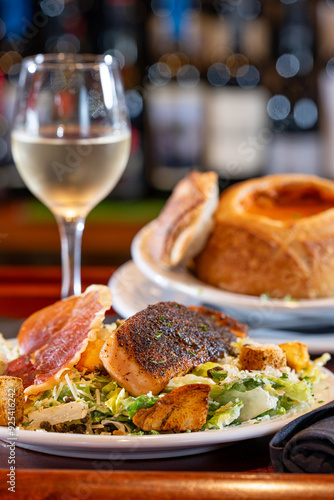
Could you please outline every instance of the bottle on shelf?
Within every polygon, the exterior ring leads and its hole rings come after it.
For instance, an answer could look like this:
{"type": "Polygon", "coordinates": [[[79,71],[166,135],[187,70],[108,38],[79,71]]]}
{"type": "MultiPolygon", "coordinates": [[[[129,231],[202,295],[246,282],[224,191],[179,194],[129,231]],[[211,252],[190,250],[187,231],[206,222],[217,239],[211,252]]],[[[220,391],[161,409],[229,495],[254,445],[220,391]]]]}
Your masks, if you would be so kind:
{"type": "Polygon", "coordinates": [[[219,2],[218,16],[212,16],[210,31],[229,33],[224,44],[217,45],[214,41],[212,46],[206,47],[206,53],[215,55],[209,57],[205,75],[208,85],[206,100],[204,126],[203,168],[218,171],[222,189],[235,182],[261,175],[264,171],[266,163],[267,146],[272,137],[269,125],[266,107],[269,96],[267,90],[262,84],[262,69],[270,54],[271,45],[269,24],[262,10],[262,2],[252,0],[237,2],[219,2]]]}
{"type": "Polygon", "coordinates": [[[269,169],[268,173],[280,173],[287,172],[315,174],[321,174],[320,159],[320,145],[318,129],[319,122],[318,118],[319,112],[317,94],[317,71],[315,53],[315,35],[316,31],[315,20],[315,14],[316,2],[312,0],[308,2],[301,0],[290,1],[280,0],[279,22],[275,27],[275,40],[272,63],[266,74],[267,83],[272,95],[268,103],[267,111],[270,117],[272,130],[274,135],[270,150],[269,169]]]}
{"type": "Polygon", "coordinates": [[[261,84],[261,68],[270,55],[270,29],[261,9],[261,2],[254,0],[235,2],[200,2],[184,0],[178,3],[177,11],[173,8],[174,2],[164,2],[164,12],[153,9],[147,24],[149,55],[148,85],[145,92],[149,135],[150,183],[157,190],[170,190],[189,169],[215,170],[219,173],[221,188],[239,180],[260,175],[264,169],[267,147],[272,135],[269,128],[266,107],[269,96],[266,90],[261,84]]]}

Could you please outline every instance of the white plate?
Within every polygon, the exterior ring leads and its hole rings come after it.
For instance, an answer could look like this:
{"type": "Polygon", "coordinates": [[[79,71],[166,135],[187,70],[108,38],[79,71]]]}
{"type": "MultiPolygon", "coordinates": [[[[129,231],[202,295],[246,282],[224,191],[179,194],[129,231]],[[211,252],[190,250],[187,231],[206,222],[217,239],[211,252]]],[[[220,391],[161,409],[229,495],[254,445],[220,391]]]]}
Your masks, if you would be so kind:
{"type": "MultiPolygon", "coordinates": [[[[123,318],[127,318],[148,306],[157,302],[172,300],[187,305],[197,305],[201,303],[189,295],[170,289],[163,288],[147,278],[137,267],[133,261],[129,261],[117,269],[113,274],[108,283],[113,295],[113,309],[123,318]]],[[[334,352],[334,325],[333,328],[333,333],[325,333],[307,334],[289,330],[275,329],[268,327],[250,329],[250,336],[262,343],[279,343],[291,341],[297,341],[307,343],[310,354],[321,354],[325,351],[334,352]]],[[[292,329],[293,323],[291,317],[286,320],[276,318],[276,322],[287,323],[292,329]]],[[[294,316],[294,321],[300,326],[298,318],[294,316]]]]}
{"type": "Polygon", "coordinates": [[[195,300],[221,308],[232,315],[254,327],[270,326],[274,328],[285,327],[291,322],[308,325],[313,324],[334,324],[334,299],[330,298],[320,299],[303,299],[296,301],[287,301],[276,299],[264,300],[256,296],[251,296],[227,292],[206,284],[198,279],[182,266],[178,266],[172,269],[167,269],[154,263],[146,250],[146,242],[150,232],[153,221],[140,230],[133,240],[131,248],[132,258],[139,269],[145,276],[165,290],[174,291],[187,295],[195,300]]]}
{"type": "Polygon", "coordinates": [[[175,301],[185,305],[199,305],[200,301],[193,298],[187,294],[170,289],[163,288],[147,278],[137,267],[133,261],[128,261],[117,269],[110,278],[108,285],[112,292],[113,298],[113,308],[122,318],[128,318],[146,307],[150,304],[154,304],[161,301],[175,301]]]}
{"type": "MultiPolygon", "coordinates": [[[[0,426],[0,439],[7,441],[15,441],[16,446],[53,455],[91,459],[124,460],[130,459],[135,460],[175,457],[206,452],[235,442],[259,437],[275,433],[285,425],[302,413],[291,416],[281,417],[273,421],[256,424],[247,424],[221,430],[214,430],[202,432],[175,434],[134,436],[101,436],[72,434],[50,433],[43,431],[36,431],[16,430],[14,438],[9,435],[8,428],[0,426]]],[[[334,399],[334,374],[324,369],[328,376],[319,386],[315,394],[318,400],[322,400],[324,404],[334,399]]]]}

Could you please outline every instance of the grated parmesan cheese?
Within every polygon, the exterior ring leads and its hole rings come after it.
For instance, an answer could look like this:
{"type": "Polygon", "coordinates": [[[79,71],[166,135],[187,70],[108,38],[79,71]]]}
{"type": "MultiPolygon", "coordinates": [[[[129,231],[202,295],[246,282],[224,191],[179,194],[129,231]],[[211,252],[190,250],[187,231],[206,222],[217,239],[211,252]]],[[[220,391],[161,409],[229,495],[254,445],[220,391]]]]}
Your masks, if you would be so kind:
{"type": "Polygon", "coordinates": [[[96,403],[98,406],[101,402],[100,396],[100,392],[99,389],[96,389],[95,395],[96,397],[96,403]]]}
{"type": "Polygon", "coordinates": [[[73,385],[71,380],[70,379],[68,374],[66,374],[65,377],[65,379],[71,391],[74,398],[77,399],[78,397],[78,395],[76,387],[73,385]]]}

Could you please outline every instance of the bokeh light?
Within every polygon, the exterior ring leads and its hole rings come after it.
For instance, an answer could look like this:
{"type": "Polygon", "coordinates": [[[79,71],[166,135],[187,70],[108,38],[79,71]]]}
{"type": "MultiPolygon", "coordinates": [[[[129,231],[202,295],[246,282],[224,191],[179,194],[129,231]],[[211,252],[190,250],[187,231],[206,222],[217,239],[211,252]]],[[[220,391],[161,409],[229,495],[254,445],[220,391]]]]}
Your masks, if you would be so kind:
{"type": "Polygon", "coordinates": [[[118,50],[114,49],[110,49],[104,52],[104,56],[110,55],[113,58],[117,59],[118,62],[120,66],[120,68],[123,68],[125,64],[125,59],[123,53],[118,50]]]}
{"type": "Polygon", "coordinates": [[[181,68],[180,69],[177,74],[177,80],[180,86],[187,89],[196,87],[198,84],[200,80],[200,73],[198,69],[194,66],[192,65],[186,65],[181,68]]]}
{"type": "Polygon", "coordinates": [[[63,12],[64,8],[64,0],[42,0],[40,3],[40,7],[45,14],[50,17],[55,17],[59,15],[63,12]]]}
{"type": "Polygon", "coordinates": [[[180,1],[178,0],[170,1],[164,0],[152,0],[151,3],[151,8],[154,14],[160,17],[166,17],[170,15],[174,9],[174,1],[180,1]]]}
{"type": "Polygon", "coordinates": [[[134,64],[137,60],[138,56],[138,50],[136,40],[132,37],[125,33],[124,34],[118,35],[114,43],[114,49],[122,53],[124,57],[125,63],[126,65],[130,65],[134,64]]]}
{"type": "Polygon", "coordinates": [[[291,106],[290,102],[286,96],[278,94],[279,95],[275,95],[269,99],[267,106],[267,111],[270,117],[274,120],[281,120],[287,118],[291,110],[291,106]]]}
{"type": "Polygon", "coordinates": [[[295,104],[293,113],[294,119],[296,123],[299,127],[303,129],[307,129],[311,128],[316,124],[318,117],[318,110],[316,105],[314,101],[308,98],[302,98],[295,104]]]}
{"type": "Polygon", "coordinates": [[[299,72],[300,68],[300,63],[297,57],[293,54],[286,53],[282,55],[277,59],[276,64],[276,69],[280,76],[284,78],[290,78],[294,76],[299,72]]]}
{"type": "Polygon", "coordinates": [[[332,79],[334,79],[334,57],[327,62],[326,69],[327,75],[332,79]]]}
{"type": "Polygon", "coordinates": [[[22,59],[22,57],[18,52],[14,51],[9,51],[1,55],[0,62],[0,68],[3,73],[8,74],[10,70],[11,67],[16,64],[21,63],[22,59]]]}
{"type": "Polygon", "coordinates": [[[241,67],[249,65],[249,62],[247,58],[244,54],[237,53],[233,53],[228,57],[226,61],[226,65],[228,68],[232,77],[236,77],[238,71],[241,67]]]}
{"type": "Polygon", "coordinates": [[[166,53],[159,59],[159,63],[160,62],[167,64],[170,69],[172,77],[176,76],[178,71],[181,67],[189,62],[188,59],[183,57],[183,54],[175,53],[166,53]]]}
{"type": "Polygon", "coordinates": [[[261,10],[261,2],[258,0],[243,0],[237,4],[237,11],[241,18],[248,21],[254,19],[260,14],[261,10]]]}
{"type": "Polygon", "coordinates": [[[21,68],[21,64],[19,63],[15,63],[17,64],[12,65],[9,70],[8,73],[8,79],[12,85],[17,86],[18,84],[18,80],[21,68]]]}
{"type": "Polygon", "coordinates": [[[260,73],[258,69],[254,66],[252,65],[245,65],[240,68],[237,72],[236,79],[240,87],[247,89],[253,88],[259,84],[260,80],[260,73]]]}
{"type": "Polygon", "coordinates": [[[80,42],[78,38],[74,35],[70,34],[66,34],[59,37],[56,44],[56,51],[60,53],[78,53],[80,50],[80,42]]]}
{"type": "Polygon", "coordinates": [[[216,87],[218,87],[226,85],[230,79],[230,72],[226,65],[222,63],[213,63],[209,68],[207,72],[207,78],[210,84],[216,87]]]}
{"type": "Polygon", "coordinates": [[[150,81],[153,85],[160,86],[162,86],[167,85],[171,78],[171,71],[168,65],[164,63],[160,62],[156,63],[155,63],[149,68],[148,73],[148,77],[150,81]]]}
{"type": "Polygon", "coordinates": [[[143,98],[141,94],[136,90],[132,89],[125,92],[125,94],[126,102],[129,113],[131,119],[138,117],[141,113],[143,109],[143,98]]]}

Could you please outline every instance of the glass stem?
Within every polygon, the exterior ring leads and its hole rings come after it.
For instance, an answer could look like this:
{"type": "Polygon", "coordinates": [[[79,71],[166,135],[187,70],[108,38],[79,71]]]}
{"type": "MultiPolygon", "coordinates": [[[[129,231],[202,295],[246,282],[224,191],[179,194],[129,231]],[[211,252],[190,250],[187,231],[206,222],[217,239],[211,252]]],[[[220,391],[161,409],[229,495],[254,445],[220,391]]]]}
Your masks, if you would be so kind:
{"type": "Polygon", "coordinates": [[[85,219],[81,217],[77,217],[69,218],[60,216],[56,216],[57,221],[60,234],[61,244],[62,277],[61,297],[65,298],[71,295],[79,295],[81,292],[81,248],[82,234],[85,223],[85,219]]]}

